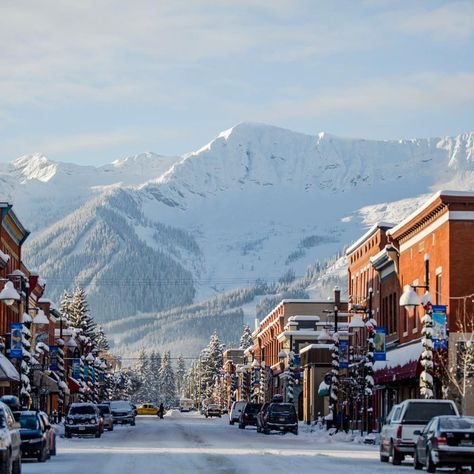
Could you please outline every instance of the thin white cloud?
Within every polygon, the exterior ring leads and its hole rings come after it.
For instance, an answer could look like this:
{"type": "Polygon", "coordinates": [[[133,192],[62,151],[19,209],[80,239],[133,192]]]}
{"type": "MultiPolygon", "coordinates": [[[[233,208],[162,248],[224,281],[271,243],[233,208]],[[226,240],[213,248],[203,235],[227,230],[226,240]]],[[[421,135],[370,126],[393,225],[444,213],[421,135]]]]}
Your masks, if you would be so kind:
{"type": "Polygon", "coordinates": [[[308,117],[323,117],[328,114],[338,114],[357,111],[361,113],[376,109],[412,111],[422,107],[426,110],[437,109],[447,106],[451,107],[464,106],[474,102],[474,74],[466,74],[448,75],[436,73],[425,73],[408,76],[369,81],[362,85],[343,88],[321,90],[315,93],[307,91],[302,98],[301,91],[297,92],[298,97],[293,96],[269,104],[254,114],[257,120],[270,121],[308,117]]]}
{"type": "Polygon", "coordinates": [[[69,152],[75,152],[85,150],[97,150],[114,146],[135,142],[137,138],[135,135],[128,132],[112,132],[101,134],[79,134],[66,136],[62,135],[54,138],[50,138],[45,141],[36,143],[32,145],[32,149],[37,150],[41,150],[45,155],[69,152]]]}
{"type": "Polygon", "coordinates": [[[399,13],[397,23],[399,30],[405,33],[420,35],[427,35],[440,40],[468,40],[474,36],[474,3],[471,1],[453,1],[433,9],[416,9],[399,13]]]}

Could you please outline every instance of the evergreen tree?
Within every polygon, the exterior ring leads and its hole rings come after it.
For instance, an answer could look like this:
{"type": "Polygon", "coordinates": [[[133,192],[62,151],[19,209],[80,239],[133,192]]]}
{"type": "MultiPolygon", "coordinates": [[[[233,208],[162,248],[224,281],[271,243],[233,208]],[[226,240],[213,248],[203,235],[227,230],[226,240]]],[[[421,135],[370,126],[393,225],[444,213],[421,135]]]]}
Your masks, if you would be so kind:
{"type": "Polygon", "coordinates": [[[103,326],[98,326],[96,331],[95,342],[95,347],[98,351],[103,352],[107,352],[110,348],[108,340],[106,336],[102,327],[103,326]]]}
{"type": "Polygon", "coordinates": [[[244,328],[243,333],[240,339],[240,348],[245,350],[253,345],[252,332],[249,326],[244,324],[244,328]]]}
{"type": "Polygon", "coordinates": [[[90,344],[91,348],[95,348],[96,336],[96,325],[90,313],[85,292],[81,287],[77,287],[73,293],[70,305],[70,321],[72,326],[81,330],[83,338],[83,343],[90,344]]]}
{"type": "Polygon", "coordinates": [[[176,377],[176,389],[178,396],[182,396],[183,395],[184,387],[184,382],[186,370],[185,366],[185,362],[182,355],[179,355],[177,362],[176,377]]]}
{"type": "Polygon", "coordinates": [[[161,360],[161,356],[159,352],[153,351],[150,357],[150,376],[149,374],[150,382],[150,400],[156,404],[158,404],[160,399],[160,382],[161,360]]]}
{"type": "Polygon", "coordinates": [[[72,304],[72,295],[65,290],[64,291],[60,300],[60,312],[63,317],[67,319],[68,323],[70,321],[70,317],[72,310],[71,308],[72,304]]]}
{"type": "Polygon", "coordinates": [[[164,354],[161,365],[160,375],[161,395],[161,399],[165,405],[171,405],[175,403],[176,397],[175,375],[172,368],[171,363],[171,357],[169,351],[164,354]]]}
{"type": "Polygon", "coordinates": [[[149,370],[148,368],[149,364],[148,357],[143,346],[139,350],[138,360],[136,365],[134,371],[139,383],[139,387],[137,391],[133,394],[133,400],[139,403],[143,403],[148,401],[149,391],[149,379],[148,381],[149,370]]]}

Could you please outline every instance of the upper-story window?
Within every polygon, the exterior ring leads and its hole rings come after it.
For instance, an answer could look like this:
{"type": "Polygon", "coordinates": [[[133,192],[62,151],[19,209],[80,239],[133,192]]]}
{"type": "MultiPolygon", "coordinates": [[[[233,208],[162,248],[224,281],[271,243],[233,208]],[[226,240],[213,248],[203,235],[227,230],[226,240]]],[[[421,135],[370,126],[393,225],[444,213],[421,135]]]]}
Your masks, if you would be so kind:
{"type": "Polygon", "coordinates": [[[442,300],[441,296],[442,292],[442,274],[440,273],[436,275],[436,279],[435,296],[435,301],[437,305],[442,304],[442,300]]]}

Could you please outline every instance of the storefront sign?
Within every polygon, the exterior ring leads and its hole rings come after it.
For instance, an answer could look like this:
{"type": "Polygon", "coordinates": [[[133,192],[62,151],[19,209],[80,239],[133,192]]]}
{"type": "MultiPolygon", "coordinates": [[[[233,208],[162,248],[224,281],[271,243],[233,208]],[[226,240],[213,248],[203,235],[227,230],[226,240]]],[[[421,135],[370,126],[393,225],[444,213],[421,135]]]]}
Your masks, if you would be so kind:
{"type": "Polygon", "coordinates": [[[376,327],[373,340],[374,344],[374,361],[386,361],[386,332],[385,328],[376,327]]]}
{"type": "Polygon", "coordinates": [[[11,323],[11,335],[10,354],[10,358],[14,358],[21,359],[23,354],[22,347],[22,323],[11,323]]]}
{"type": "Polygon", "coordinates": [[[447,307],[443,305],[433,305],[432,308],[433,332],[433,344],[435,350],[444,349],[448,349],[447,319],[447,307]]]}
{"type": "Polygon", "coordinates": [[[59,347],[57,346],[50,346],[50,353],[49,351],[50,357],[50,368],[49,366],[50,371],[58,371],[59,355],[59,347]]]}

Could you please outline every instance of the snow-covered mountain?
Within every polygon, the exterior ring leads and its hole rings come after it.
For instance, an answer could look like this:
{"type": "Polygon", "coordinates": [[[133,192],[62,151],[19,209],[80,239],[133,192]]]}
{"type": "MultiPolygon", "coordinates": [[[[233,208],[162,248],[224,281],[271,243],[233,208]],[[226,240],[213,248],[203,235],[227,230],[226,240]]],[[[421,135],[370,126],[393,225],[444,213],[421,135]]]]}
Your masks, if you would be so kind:
{"type": "Polygon", "coordinates": [[[37,269],[48,281],[48,293],[56,299],[64,289],[80,283],[89,291],[92,307],[98,319],[107,320],[194,303],[257,280],[275,281],[289,271],[301,277],[310,264],[335,254],[357,237],[376,220],[397,221],[419,204],[421,196],[440,188],[474,189],[474,132],[452,137],[387,141],[339,138],[325,133],[312,136],[262,124],[244,123],[224,132],[199,150],[180,157],[167,157],[146,153],[123,159],[99,168],[54,162],[41,155],[24,156],[0,168],[0,199],[14,202],[15,209],[32,233],[25,246],[25,258],[30,267],[37,269]]]}

